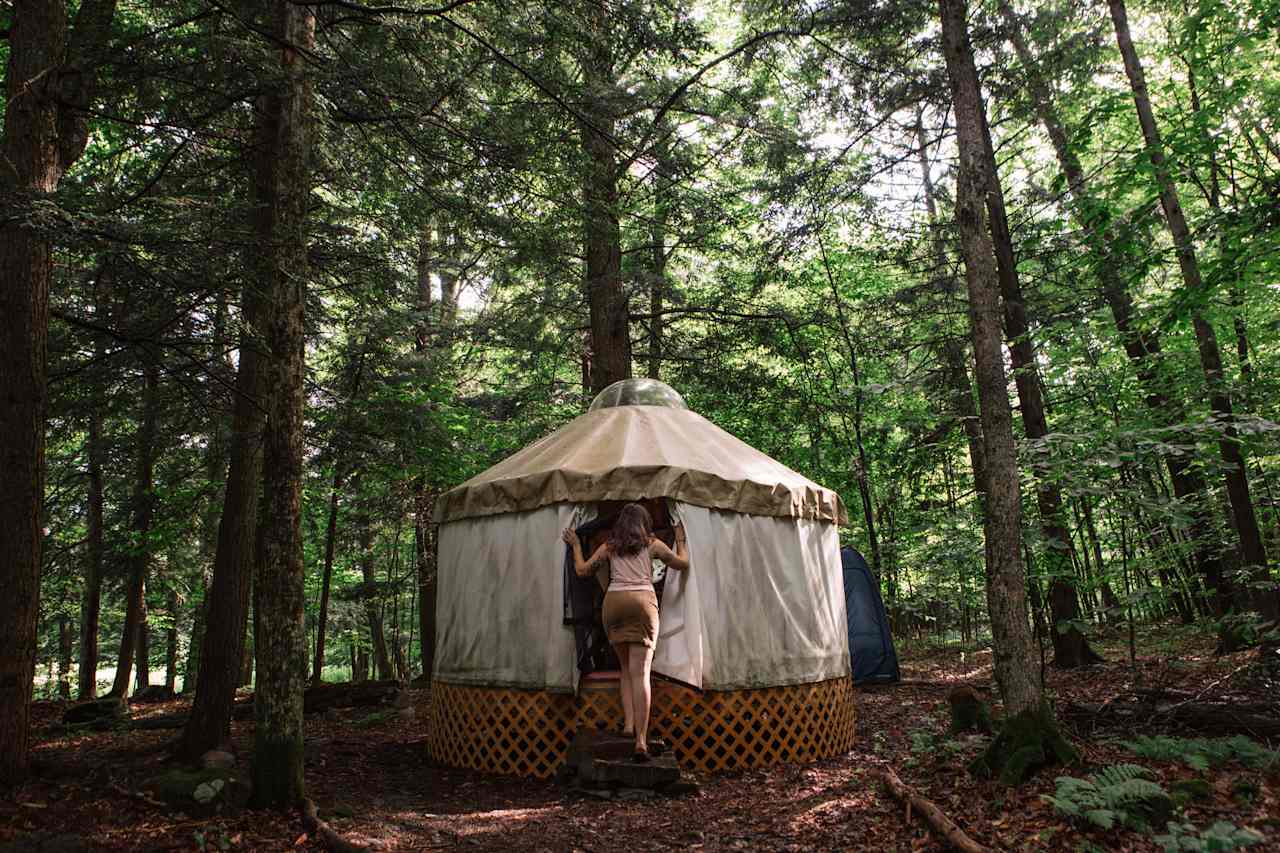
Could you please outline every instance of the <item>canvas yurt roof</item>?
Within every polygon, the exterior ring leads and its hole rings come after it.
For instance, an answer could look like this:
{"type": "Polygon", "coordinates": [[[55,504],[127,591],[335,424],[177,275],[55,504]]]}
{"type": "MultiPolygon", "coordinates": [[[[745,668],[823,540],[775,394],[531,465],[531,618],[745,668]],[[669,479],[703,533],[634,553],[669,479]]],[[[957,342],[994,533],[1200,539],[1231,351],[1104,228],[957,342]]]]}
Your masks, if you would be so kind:
{"type": "Polygon", "coordinates": [[[642,499],[661,496],[704,507],[759,515],[803,518],[844,523],[846,513],[836,493],[813,482],[742,441],[689,409],[673,388],[655,380],[635,379],[614,383],[599,394],[589,411],[556,431],[441,496],[436,505],[437,522],[530,510],[555,503],[642,499]]]}

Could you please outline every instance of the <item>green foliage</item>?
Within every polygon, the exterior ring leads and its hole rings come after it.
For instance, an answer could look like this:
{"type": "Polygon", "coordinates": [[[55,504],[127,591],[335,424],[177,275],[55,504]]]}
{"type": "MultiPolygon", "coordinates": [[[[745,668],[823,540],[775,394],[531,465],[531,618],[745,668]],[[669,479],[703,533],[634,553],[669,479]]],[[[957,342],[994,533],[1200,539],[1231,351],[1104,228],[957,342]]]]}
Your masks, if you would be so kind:
{"type": "Polygon", "coordinates": [[[1166,853],[1177,853],[1177,851],[1196,851],[1196,853],[1210,853],[1210,851],[1227,851],[1248,847],[1262,842],[1265,838],[1255,830],[1238,827],[1229,822],[1219,821],[1198,833],[1194,825],[1169,821],[1167,825],[1168,833],[1155,836],[1154,840],[1161,845],[1166,853]]]}
{"type": "Polygon", "coordinates": [[[1140,757],[1164,761],[1181,761],[1191,768],[1204,770],[1234,761],[1250,769],[1267,770],[1280,765],[1280,752],[1268,749],[1244,735],[1219,738],[1183,738],[1161,735],[1148,736],[1140,735],[1131,740],[1122,741],[1123,745],[1140,757]]]}
{"type": "Polygon", "coordinates": [[[1143,830],[1168,818],[1172,811],[1172,803],[1167,791],[1155,780],[1155,773],[1144,767],[1130,763],[1105,766],[1097,773],[1085,779],[1067,776],[1057,777],[1055,794],[1041,797],[1053,805],[1060,813],[1103,829],[1110,829],[1117,825],[1143,830]]]}

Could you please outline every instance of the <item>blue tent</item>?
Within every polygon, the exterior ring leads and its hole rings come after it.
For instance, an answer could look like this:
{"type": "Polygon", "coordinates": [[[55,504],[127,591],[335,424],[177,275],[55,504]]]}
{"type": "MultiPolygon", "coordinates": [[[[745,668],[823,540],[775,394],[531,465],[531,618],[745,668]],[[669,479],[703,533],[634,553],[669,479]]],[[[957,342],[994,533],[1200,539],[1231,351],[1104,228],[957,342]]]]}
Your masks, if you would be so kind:
{"type": "Polygon", "coordinates": [[[898,682],[900,679],[899,667],[878,582],[861,553],[851,547],[844,547],[841,552],[852,674],[854,684],[898,682]]]}

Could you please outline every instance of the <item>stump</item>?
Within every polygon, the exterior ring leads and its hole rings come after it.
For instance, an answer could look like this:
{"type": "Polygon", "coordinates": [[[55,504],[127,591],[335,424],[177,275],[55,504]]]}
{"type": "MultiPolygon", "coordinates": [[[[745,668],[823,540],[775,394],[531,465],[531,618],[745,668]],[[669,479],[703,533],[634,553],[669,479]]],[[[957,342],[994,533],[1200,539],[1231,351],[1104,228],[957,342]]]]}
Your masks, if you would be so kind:
{"type": "Polygon", "coordinates": [[[951,734],[957,734],[968,731],[976,731],[986,734],[992,733],[992,725],[990,711],[981,694],[972,687],[962,686],[953,689],[948,696],[951,719],[951,734]]]}
{"type": "Polygon", "coordinates": [[[1048,765],[1077,763],[1080,758],[1078,751],[1062,736],[1047,700],[1042,702],[1037,709],[1024,711],[1005,720],[999,733],[986,750],[969,765],[969,772],[978,777],[998,777],[1001,783],[1011,787],[1019,785],[1041,768],[1048,765]]]}

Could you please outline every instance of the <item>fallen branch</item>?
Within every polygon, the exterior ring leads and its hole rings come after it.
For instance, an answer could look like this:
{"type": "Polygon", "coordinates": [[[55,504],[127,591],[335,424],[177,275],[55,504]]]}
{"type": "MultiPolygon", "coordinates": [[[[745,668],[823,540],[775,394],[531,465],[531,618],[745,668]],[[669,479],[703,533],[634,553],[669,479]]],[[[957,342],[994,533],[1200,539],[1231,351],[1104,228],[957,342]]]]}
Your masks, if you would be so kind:
{"type": "Polygon", "coordinates": [[[1197,731],[1224,734],[1246,734],[1264,738],[1280,737],[1280,716],[1241,712],[1229,705],[1191,702],[1181,702],[1170,705],[1149,703],[1110,702],[1105,704],[1067,703],[1062,710],[1063,719],[1077,724],[1086,723],[1092,726],[1131,727],[1137,721],[1148,727],[1162,722],[1197,731]]]}
{"type": "Polygon", "coordinates": [[[303,823],[306,830],[319,838],[332,853],[368,853],[369,848],[346,841],[324,821],[319,818],[317,808],[314,802],[309,798],[304,800],[302,807],[303,823]]]}
{"type": "Polygon", "coordinates": [[[891,768],[886,767],[872,772],[883,781],[895,798],[906,805],[908,822],[913,809],[922,816],[931,828],[945,839],[952,847],[965,853],[989,853],[989,849],[979,844],[970,837],[934,803],[916,793],[906,786],[891,768]]]}
{"type": "Polygon", "coordinates": [[[163,810],[167,809],[166,804],[149,796],[141,791],[136,791],[128,789],[117,783],[109,783],[110,789],[123,796],[142,802],[155,808],[163,810]]]}

